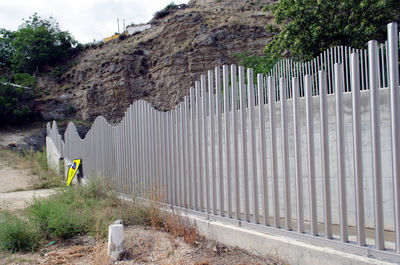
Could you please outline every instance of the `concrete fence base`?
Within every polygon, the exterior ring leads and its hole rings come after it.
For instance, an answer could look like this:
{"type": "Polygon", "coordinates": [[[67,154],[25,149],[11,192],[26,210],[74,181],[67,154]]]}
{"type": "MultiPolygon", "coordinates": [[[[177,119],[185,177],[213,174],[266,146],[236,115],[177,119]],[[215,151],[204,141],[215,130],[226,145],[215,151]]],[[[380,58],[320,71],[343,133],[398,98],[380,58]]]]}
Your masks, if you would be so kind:
{"type": "Polygon", "coordinates": [[[228,245],[241,248],[257,255],[264,255],[277,256],[290,264],[314,264],[337,265],[348,264],[346,265],[365,264],[399,264],[396,262],[392,262],[367,256],[363,256],[337,250],[325,245],[318,245],[306,243],[289,237],[266,233],[246,227],[241,227],[239,221],[235,226],[234,224],[214,219],[210,216],[204,217],[178,210],[176,211],[186,218],[187,218],[198,227],[199,234],[209,239],[228,245]]]}

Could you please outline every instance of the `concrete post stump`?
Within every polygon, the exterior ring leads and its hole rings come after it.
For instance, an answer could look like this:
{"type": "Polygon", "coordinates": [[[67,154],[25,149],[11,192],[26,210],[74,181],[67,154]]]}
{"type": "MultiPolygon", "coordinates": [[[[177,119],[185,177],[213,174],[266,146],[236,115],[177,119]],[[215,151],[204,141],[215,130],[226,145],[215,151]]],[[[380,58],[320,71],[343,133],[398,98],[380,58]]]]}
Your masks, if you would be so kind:
{"type": "Polygon", "coordinates": [[[123,225],[121,224],[113,224],[109,226],[108,241],[108,254],[111,260],[116,261],[124,250],[123,241],[124,241],[123,236],[123,225]]]}

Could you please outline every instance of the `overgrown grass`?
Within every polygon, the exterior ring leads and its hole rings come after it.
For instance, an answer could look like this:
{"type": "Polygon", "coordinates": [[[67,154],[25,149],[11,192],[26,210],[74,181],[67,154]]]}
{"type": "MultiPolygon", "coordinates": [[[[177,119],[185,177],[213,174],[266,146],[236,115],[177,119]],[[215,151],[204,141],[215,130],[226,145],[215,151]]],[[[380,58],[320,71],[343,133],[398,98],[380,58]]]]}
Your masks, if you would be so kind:
{"type": "Polygon", "coordinates": [[[8,212],[3,212],[0,217],[0,249],[12,252],[21,251],[33,251],[37,249],[39,245],[40,235],[34,226],[27,221],[22,218],[8,212]]]}
{"type": "Polygon", "coordinates": [[[66,187],[50,197],[43,199],[34,198],[32,202],[22,214],[17,214],[8,212],[4,212],[0,218],[0,249],[13,252],[36,250],[43,244],[50,241],[69,238],[79,235],[90,235],[97,239],[102,239],[106,237],[108,229],[108,225],[117,219],[122,219],[125,225],[136,225],[160,227],[164,226],[163,218],[160,213],[158,205],[134,198],[132,201],[121,200],[111,186],[99,181],[92,180],[86,185],[82,186],[66,187]]]}
{"type": "Polygon", "coordinates": [[[37,189],[44,189],[49,188],[60,187],[64,185],[60,173],[53,169],[48,166],[47,161],[47,157],[45,149],[41,151],[25,150],[21,156],[30,163],[30,168],[33,174],[37,175],[39,178],[39,183],[34,187],[37,189]]]}
{"type": "Polygon", "coordinates": [[[64,185],[61,174],[47,165],[47,158],[45,150],[41,151],[25,150],[23,152],[19,152],[10,150],[0,150],[0,159],[7,162],[6,163],[8,166],[19,169],[25,169],[29,170],[32,174],[38,177],[37,183],[34,183],[34,188],[37,189],[52,188],[65,186],[64,185]]]}

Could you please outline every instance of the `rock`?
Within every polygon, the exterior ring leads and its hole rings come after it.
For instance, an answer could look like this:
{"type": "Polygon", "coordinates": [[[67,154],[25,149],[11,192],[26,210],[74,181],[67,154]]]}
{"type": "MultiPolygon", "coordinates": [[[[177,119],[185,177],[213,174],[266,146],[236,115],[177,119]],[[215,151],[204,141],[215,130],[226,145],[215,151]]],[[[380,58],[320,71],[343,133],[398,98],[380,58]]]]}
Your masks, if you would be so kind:
{"type": "Polygon", "coordinates": [[[220,1],[215,0],[198,0],[189,2],[188,8],[176,11],[160,20],[150,29],[125,39],[107,42],[95,49],[91,48],[86,49],[72,59],[78,63],[66,72],[61,83],[51,82],[50,78],[38,82],[43,88],[51,89],[52,97],[44,97],[38,101],[38,108],[44,119],[62,119],[68,117],[92,121],[101,114],[110,122],[116,122],[123,116],[127,107],[138,99],[143,99],[151,103],[156,109],[164,111],[172,109],[188,95],[190,88],[201,75],[218,65],[238,63],[232,55],[245,52],[254,55],[260,55],[264,47],[274,36],[264,28],[272,19],[270,14],[260,11],[260,7],[274,1],[263,0],[259,1],[247,0],[220,1]],[[62,96],[66,86],[72,96],[68,98],[62,96]]]}

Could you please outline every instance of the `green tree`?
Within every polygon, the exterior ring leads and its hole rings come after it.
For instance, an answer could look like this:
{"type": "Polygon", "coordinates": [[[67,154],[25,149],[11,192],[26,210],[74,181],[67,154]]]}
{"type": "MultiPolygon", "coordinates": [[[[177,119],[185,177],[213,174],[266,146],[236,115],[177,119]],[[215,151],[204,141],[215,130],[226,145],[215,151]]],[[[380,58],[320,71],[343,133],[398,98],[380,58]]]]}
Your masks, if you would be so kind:
{"type": "Polygon", "coordinates": [[[57,22],[51,17],[48,19],[43,19],[35,13],[34,15],[24,20],[24,22],[14,34],[15,35],[11,42],[12,49],[14,49],[11,60],[14,70],[18,72],[33,73],[37,74],[43,66],[54,65],[65,60],[70,56],[74,49],[73,48],[77,43],[67,31],[61,31],[57,22]]]}
{"type": "Polygon", "coordinates": [[[261,73],[268,73],[278,60],[289,57],[298,61],[304,61],[312,59],[319,55],[323,51],[331,47],[342,45],[350,46],[354,48],[365,48],[368,41],[373,39],[383,42],[386,38],[386,25],[391,22],[396,21],[398,22],[400,18],[400,0],[282,0],[268,6],[264,10],[272,12],[275,18],[275,22],[280,25],[280,33],[277,33],[277,28],[271,25],[265,26],[269,31],[275,34],[272,41],[266,45],[264,52],[264,56],[252,56],[245,54],[241,54],[237,56],[241,64],[247,67],[251,67],[261,73]]]}
{"type": "Polygon", "coordinates": [[[14,49],[12,45],[12,42],[15,36],[15,33],[7,30],[3,29],[0,28],[0,71],[1,69],[10,68],[11,66],[11,59],[14,52],[14,49]]]}
{"type": "Polygon", "coordinates": [[[29,105],[32,101],[31,100],[33,97],[33,93],[31,90],[27,91],[24,87],[20,86],[16,86],[6,82],[0,78],[0,124],[5,123],[13,123],[25,121],[30,119],[32,114],[31,109],[29,105]]]}
{"type": "Polygon", "coordinates": [[[282,31],[268,44],[267,44],[264,51],[266,55],[277,59],[283,56],[286,51],[293,59],[302,60],[310,60],[329,47],[340,45],[346,45],[355,48],[363,48],[369,40],[374,39],[381,41],[386,40],[386,24],[400,19],[400,0],[343,0],[339,1],[333,0],[280,0],[280,2],[270,5],[268,9],[274,14],[276,23],[282,24],[282,31]]]}

